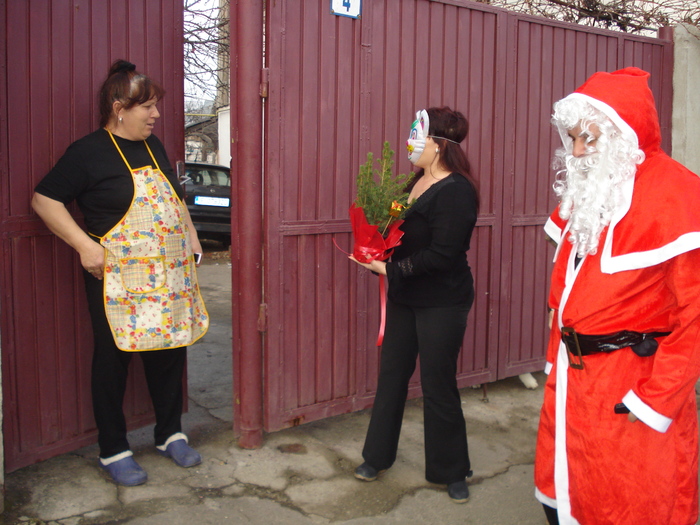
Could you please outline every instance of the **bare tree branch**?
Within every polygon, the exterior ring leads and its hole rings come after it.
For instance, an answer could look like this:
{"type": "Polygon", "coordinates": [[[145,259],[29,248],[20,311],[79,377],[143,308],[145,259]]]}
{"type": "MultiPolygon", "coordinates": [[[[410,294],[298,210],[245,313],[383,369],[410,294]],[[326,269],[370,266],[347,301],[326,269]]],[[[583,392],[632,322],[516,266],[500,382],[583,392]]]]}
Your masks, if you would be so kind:
{"type": "MultiPolygon", "coordinates": [[[[660,27],[682,23],[700,27],[700,0],[476,0],[515,11],[563,21],[645,35],[654,36],[660,27]]],[[[202,99],[215,100],[214,108],[228,105],[229,85],[229,0],[184,0],[184,37],[183,41],[185,61],[186,95],[188,99],[202,99]]]]}
{"type": "Polygon", "coordinates": [[[189,99],[203,99],[216,100],[218,106],[227,104],[229,84],[228,76],[229,68],[228,60],[229,52],[229,20],[228,0],[184,0],[184,36],[183,40],[184,52],[185,96],[189,99]]]}
{"type": "Polygon", "coordinates": [[[700,2],[696,0],[476,0],[495,6],[515,11],[563,21],[645,35],[655,35],[659,28],[682,23],[700,27],[700,2]]]}

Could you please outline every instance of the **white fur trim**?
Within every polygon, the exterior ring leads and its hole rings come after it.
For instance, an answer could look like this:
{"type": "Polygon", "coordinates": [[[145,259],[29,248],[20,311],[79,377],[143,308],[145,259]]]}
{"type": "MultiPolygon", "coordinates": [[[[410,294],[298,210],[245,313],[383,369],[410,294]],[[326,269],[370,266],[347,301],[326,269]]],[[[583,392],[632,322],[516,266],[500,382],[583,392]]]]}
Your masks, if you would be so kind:
{"type": "Polygon", "coordinates": [[[653,429],[661,433],[665,433],[668,429],[673,420],[657,412],[641,400],[634,391],[630,390],[623,398],[623,402],[637,418],[653,429]]]}
{"type": "Polygon", "coordinates": [[[102,465],[108,465],[115,462],[119,461],[128,457],[133,456],[133,452],[130,450],[128,450],[113,456],[106,458],[98,458],[102,465]]]}
{"type": "Polygon", "coordinates": [[[550,218],[548,218],[544,226],[544,231],[552,240],[558,244],[561,242],[562,232],[561,228],[550,218]]]}
{"type": "Polygon", "coordinates": [[[168,445],[175,441],[184,439],[186,443],[188,443],[188,439],[186,435],[183,433],[176,433],[169,437],[164,444],[160,446],[155,446],[159,450],[164,451],[166,450],[168,445]]]}
{"type": "Polygon", "coordinates": [[[642,252],[635,252],[618,256],[612,257],[608,245],[608,239],[612,239],[613,235],[613,231],[611,230],[606,240],[604,250],[601,257],[601,271],[605,273],[611,274],[622,271],[631,270],[650,267],[664,262],[684,253],[700,248],[700,232],[690,232],[683,235],[674,241],[659,248],[642,252]]]}
{"type": "Polygon", "coordinates": [[[549,375],[553,367],[553,363],[549,362],[546,362],[544,370],[545,375],[549,375]]]}
{"type": "Polygon", "coordinates": [[[557,503],[556,499],[549,498],[549,497],[543,494],[540,490],[536,488],[535,491],[535,496],[538,501],[543,504],[555,509],[557,508],[557,503]]]}
{"type": "MultiPolygon", "coordinates": [[[[569,479],[567,446],[566,442],[567,436],[566,407],[568,388],[568,375],[569,365],[567,351],[564,343],[560,341],[557,356],[557,362],[555,400],[555,441],[554,478],[556,497],[556,505],[554,505],[558,510],[559,521],[561,525],[578,525],[578,521],[571,516],[571,504],[569,490],[569,479]]],[[[579,271],[585,262],[585,256],[576,267],[575,262],[576,250],[572,249],[569,256],[565,279],[565,284],[560,303],[557,320],[561,329],[562,325],[562,315],[572,288],[579,271]]]]}
{"type": "Polygon", "coordinates": [[[691,232],[683,234],[675,240],[656,249],[613,256],[612,251],[616,226],[626,215],[630,209],[634,192],[634,179],[630,179],[623,182],[621,190],[622,202],[611,219],[601,254],[601,271],[610,275],[618,272],[646,268],[665,262],[681,254],[700,248],[700,232],[691,232]]]}
{"type": "Polygon", "coordinates": [[[634,145],[635,149],[639,149],[639,143],[637,134],[629,124],[620,117],[616,110],[604,102],[584,94],[580,93],[572,93],[565,98],[568,99],[580,99],[588,103],[595,108],[602,112],[613,122],[626,138],[628,140],[634,145]]]}
{"type": "Polygon", "coordinates": [[[570,228],[570,223],[568,220],[562,232],[561,230],[560,238],[556,248],[555,253],[553,258],[553,262],[557,262],[556,261],[564,243],[568,232],[570,228]]]}
{"type": "Polygon", "coordinates": [[[570,523],[562,519],[571,515],[571,506],[569,490],[569,478],[567,449],[566,406],[568,390],[568,371],[569,367],[567,351],[562,341],[557,356],[557,386],[555,394],[555,462],[554,475],[556,498],[558,511],[561,524],[570,523]]]}

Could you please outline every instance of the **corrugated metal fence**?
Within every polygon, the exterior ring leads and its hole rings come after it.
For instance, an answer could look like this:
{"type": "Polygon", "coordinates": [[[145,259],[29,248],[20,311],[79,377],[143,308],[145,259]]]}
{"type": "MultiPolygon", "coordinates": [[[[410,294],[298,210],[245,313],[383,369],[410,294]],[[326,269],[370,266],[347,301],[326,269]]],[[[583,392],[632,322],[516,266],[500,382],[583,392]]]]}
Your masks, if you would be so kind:
{"type": "MultiPolygon", "coordinates": [[[[90,399],[90,376],[92,338],[79,263],[71,248],[51,234],[31,210],[30,202],[34,186],[59,158],[71,142],[96,129],[98,123],[97,92],[113,60],[124,58],[136,63],[140,70],[163,82],[167,95],[159,106],[162,117],[155,133],[162,139],[172,160],[184,158],[182,51],[182,3],[170,0],[126,0],[114,3],[101,0],[0,0],[0,265],[3,407],[3,427],[7,471],[95,442],[96,434],[90,399]]],[[[151,422],[151,407],[144,381],[132,375],[125,407],[132,428],[151,422]]],[[[135,360],[137,376],[142,373],[139,360],[135,360]]]]}
{"type": "Polygon", "coordinates": [[[268,2],[267,57],[269,84],[265,125],[265,297],[268,313],[264,364],[265,430],[271,430],[370,406],[376,385],[379,351],[375,345],[379,320],[377,278],[353,265],[333,245],[332,239],[349,249],[352,244],[347,212],[354,197],[354,179],[369,150],[378,156],[386,139],[396,151],[396,170],[405,174],[411,169],[403,147],[416,110],[444,104],[463,111],[472,125],[466,148],[480,185],[483,203],[469,258],[475,277],[477,294],[460,360],[459,385],[466,386],[542,369],[546,337],[546,302],[551,252],[540,228],[554,206],[550,161],[558,140],[549,123],[552,103],[573,90],[593,72],[634,65],[650,71],[663,123],[665,144],[669,144],[672,52],[670,42],[600,31],[515,14],[478,3],[456,0],[375,0],[363,3],[361,20],[331,15],[328,2],[268,2]]]}
{"type": "MultiPolygon", "coordinates": [[[[385,139],[397,150],[397,170],[407,172],[410,168],[402,148],[416,109],[446,104],[465,112],[473,127],[466,146],[481,186],[483,207],[469,257],[477,280],[477,295],[460,363],[460,384],[464,386],[539,368],[542,364],[548,264],[550,256],[539,228],[552,207],[549,160],[556,141],[548,123],[551,103],[571,90],[595,70],[635,65],[651,71],[667,145],[671,111],[671,43],[582,28],[520,16],[462,0],[365,0],[361,21],[330,15],[329,0],[294,2],[267,0],[266,24],[269,91],[265,116],[265,178],[259,173],[260,150],[245,150],[247,128],[261,123],[263,113],[249,117],[253,104],[242,96],[241,86],[260,84],[257,76],[237,78],[232,86],[236,184],[234,194],[242,204],[238,216],[252,208],[263,223],[264,266],[257,267],[254,255],[236,270],[235,284],[264,282],[268,316],[258,324],[265,331],[263,368],[248,376],[247,364],[236,370],[236,403],[251,404],[263,411],[259,396],[264,395],[264,428],[270,430],[369,406],[375,389],[378,355],[375,345],[379,305],[376,279],[352,265],[332,245],[333,236],[341,246],[351,246],[347,210],[354,196],[354,178],[368,151],[378,154],[385,139]]],[[[95,434],[89,399],[91,339],[77,259],[66,245],[51,236],[29,207],[33,187],[70,143],[96,127],[96,91],[112,60],[125,57],[165,84],[168,93],[160,108],[162,117],[158,130],[173,161],[184,157],[182,121],[182,4],[174,0],[31,0],[0,0],[0,295],[4,432],[7,471],[93,442],[95,434]]],[[[243,27],[234,50],[236,64],[249,63],[262,53],[261,30],[243,27]]],[[[127,405],[135,425],[149,420],[145,390],[134,387],[127,405]]],[[[240,295],[234,301],[241,323],[255,324],[259,305],[240,295]]],[[[235,362],[241,363],[241,350],[260,344],[256,325],[252,333],[238,329],[235,362]]],[[[234,243],[261,252],[245,221],[241,222],[234,243]]],[[[234,26],[242,3],[232,5],[234,26]]]]}

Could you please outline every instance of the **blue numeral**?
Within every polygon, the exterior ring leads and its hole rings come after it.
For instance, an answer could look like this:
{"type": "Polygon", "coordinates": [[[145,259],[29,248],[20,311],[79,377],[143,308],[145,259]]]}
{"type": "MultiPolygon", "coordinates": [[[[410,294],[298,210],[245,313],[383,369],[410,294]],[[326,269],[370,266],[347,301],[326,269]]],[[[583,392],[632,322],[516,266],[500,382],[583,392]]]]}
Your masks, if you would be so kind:
{"type": "Polygon", "coordinates": [[[351,0],[343,0],[342,5],[344,7],[346,7],[346,10],[349,11],[351,7],[351,0]]]}

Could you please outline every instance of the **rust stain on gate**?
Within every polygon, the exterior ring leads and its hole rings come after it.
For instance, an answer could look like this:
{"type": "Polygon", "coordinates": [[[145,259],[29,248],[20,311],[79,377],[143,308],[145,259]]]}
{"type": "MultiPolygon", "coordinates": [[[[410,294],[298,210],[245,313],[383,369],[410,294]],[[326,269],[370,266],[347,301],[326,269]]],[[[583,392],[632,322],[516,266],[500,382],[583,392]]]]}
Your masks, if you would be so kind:
{"type": "MultiPolygon", "coordinates": [[[[354,178],[368,151],[379,154],[383,141],[388,139],[396,153],[396,170],[406,173],[411,167],[402,148],[416,109],[444,104],[463,111],[472,125],[466,148],[479,181],[483,204],[469,256],[476,282],[476,296],[459,364],[460,387],[542,369],[547,336],[545,311],[552,252],[544,238],[542,225],[554,206],[550,160],[558,141],[549,123],[552,103],[574,89],[593,72],[634,65],[650,71],[668,145],[671,113],[671,47],[668,41],[626,35],[528,17],[462,0],[380,0],[364,3],[361,20],[331,15],[326,2],[305,2],[299,9],[286,2],[267,2],[266,52],[269,81],[265,123],[265,303],[269,306],[264,365],[264,426],[268,431],[370,406],[376,386],[379,351],[374,345],[379,320],[377,280],[367,272],[360,272],[333,246],[332,239],[349,248],[352,242],[347,212],[354,195],[354,178]]],[[[415,378],[410,395],[419,395],[419,386],[415,378]]]]}

